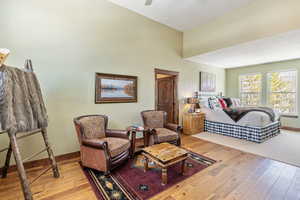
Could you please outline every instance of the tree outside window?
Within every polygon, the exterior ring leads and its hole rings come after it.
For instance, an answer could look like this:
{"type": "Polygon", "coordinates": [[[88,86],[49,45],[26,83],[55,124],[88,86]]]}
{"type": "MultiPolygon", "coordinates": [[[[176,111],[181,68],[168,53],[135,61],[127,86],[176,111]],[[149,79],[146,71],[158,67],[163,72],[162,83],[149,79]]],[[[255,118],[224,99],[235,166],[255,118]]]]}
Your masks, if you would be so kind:
{"type": "Polygon", "coordinates": [[[297,73],[296,69],[291,71],[273,72],[268,73],[268,103],[273,109],[279,113],[288,115],[291,114],[296,114],[297,112],[297,73]]]}
{"type": "Polygon", "coordinates": [[[247,106],[257,106],[261,104],[261,100],[262,82],[262,75],[260,74],[250,74],[246,75],[240,75],[239,79],[240,95],[242,105],[247,106]]]}

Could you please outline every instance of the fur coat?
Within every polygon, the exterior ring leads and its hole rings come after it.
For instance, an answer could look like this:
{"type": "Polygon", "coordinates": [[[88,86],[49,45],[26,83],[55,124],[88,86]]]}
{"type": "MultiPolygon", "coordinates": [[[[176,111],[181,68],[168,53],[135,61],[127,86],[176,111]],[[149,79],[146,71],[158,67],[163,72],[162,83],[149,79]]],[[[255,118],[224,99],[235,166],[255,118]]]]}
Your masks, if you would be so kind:
{"type": "Polygon", "coordinates": [[[29,72],[16,68],[10,67],[3,65],[0,69],[0,130],[6,130],[11,133],[17,132],[21,132],[30,131],[40,128],[46,128],[48,125],[48,119],[45,106],[42,95],[39,83],[36,76],[33,72],[29,72]]]}

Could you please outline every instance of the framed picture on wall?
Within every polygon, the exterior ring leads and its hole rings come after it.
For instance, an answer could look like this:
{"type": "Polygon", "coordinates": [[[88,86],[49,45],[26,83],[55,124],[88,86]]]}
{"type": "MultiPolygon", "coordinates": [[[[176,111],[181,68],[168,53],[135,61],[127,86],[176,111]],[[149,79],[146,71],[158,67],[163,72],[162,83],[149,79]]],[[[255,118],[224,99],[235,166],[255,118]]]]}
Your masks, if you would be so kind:
{"type": "Polygon", "coordinates": [[[124,103],[137,102],[137,77],[135,76],[131,76],[112,74],[96,73],[95,82],[95,102],[96,104],[101,103],[124,103]]]}
{"type": "Polygon", "coordinates": [[[216,90],[216,75],[212,73],[204,72],[200,72],[200,87],[199,87],[201,92],[215,92],[216,90]]]}

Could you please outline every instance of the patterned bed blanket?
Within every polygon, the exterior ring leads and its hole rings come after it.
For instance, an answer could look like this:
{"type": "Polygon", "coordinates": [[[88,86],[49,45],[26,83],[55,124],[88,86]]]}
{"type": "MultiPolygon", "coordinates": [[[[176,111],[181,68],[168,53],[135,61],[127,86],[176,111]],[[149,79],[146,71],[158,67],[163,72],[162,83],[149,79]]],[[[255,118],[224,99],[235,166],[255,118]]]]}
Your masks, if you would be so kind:
{"type": "Polygon", "coordinates": [[[266,107],[236,107],[234,108],[227,108],[223,109],[226,114],[233,120],[236,122],[237,122],[241,119],[247,114],[250,112],[262,112],[268,115],[269,116],[271,121],[274,122],[275,122],[275,113],[273,109],[266,107]]]}

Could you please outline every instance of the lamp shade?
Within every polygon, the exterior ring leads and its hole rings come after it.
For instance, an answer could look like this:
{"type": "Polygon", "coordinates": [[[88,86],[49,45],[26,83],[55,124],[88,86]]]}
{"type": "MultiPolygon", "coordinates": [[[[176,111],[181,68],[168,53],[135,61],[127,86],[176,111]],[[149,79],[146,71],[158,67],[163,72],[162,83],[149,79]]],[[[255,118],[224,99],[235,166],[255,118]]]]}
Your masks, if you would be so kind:
{"type": "Polygon", "coordinates": [[[190,97],[186,99],[186,103],[191,105],[190,106],[190,107],[188,111],[190,113],[195,113],[196,109],[199,113],[200,109],[200,107],[199,102],[200,102],[198,98],[194,97],[190,97]]]}

